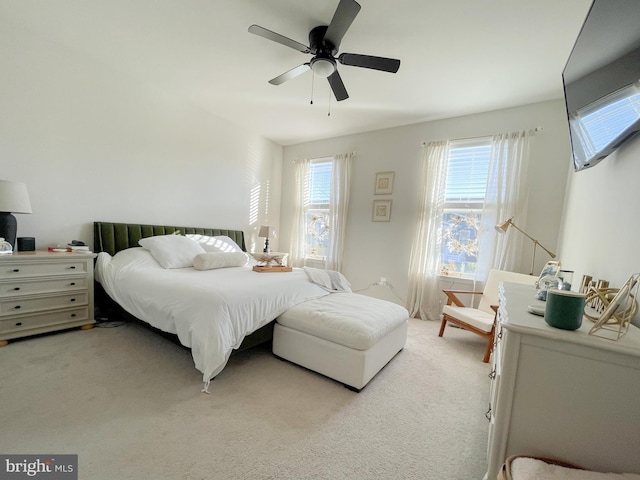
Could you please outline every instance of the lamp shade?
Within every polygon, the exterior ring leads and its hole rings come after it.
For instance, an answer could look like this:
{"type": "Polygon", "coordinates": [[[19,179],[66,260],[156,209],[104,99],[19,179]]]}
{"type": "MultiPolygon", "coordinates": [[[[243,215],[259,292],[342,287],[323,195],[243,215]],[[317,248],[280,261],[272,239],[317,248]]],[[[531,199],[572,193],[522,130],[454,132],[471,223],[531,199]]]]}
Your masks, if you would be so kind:
{"type": "Polygon", "coordinates": [[[274,227],[268,226],[261,226],[259,232],[258,236],[260,237],[269,238],[273,236],[274,232],[274,227]]]}
{"type": "Polygon", "coordinates": [[[0,180],[0,212],[15,213],[32,213],[32,210],[26,185],[22,183],[4,180],[0,180]]]}
{"type": "Polygon", "coordinates": [[[505,221],[494,226],[499,233],[506,233],[511,223],[511,219],[509,219],[505,221]]]}

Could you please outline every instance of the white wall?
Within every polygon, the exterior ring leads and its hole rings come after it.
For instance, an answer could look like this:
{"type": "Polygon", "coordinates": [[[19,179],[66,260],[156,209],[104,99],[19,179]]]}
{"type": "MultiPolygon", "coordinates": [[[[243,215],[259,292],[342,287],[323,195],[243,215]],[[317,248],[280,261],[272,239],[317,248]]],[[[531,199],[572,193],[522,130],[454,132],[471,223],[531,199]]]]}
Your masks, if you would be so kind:
{"type": "Polygon", "coordinates": [[[244,229],[249,248],[253,241],[262,242],[254,237],[260,224],[278,225],[280,206],[282,147],[194,107],[183,99],[172,97],[92,59],[11,25],[0,24],[0,178],[24,182],[28,187],[34,214],[18,216],[18,236],[35,236],[38,249],[76,239],[92,242],[92,221],[108,221],[244,229]]]}
{"type": "MultiPolygon", "coordinates": [[[[280,240],[280,250],[289,249],[292,223],[294,159],[314,158],[353,151],[357,152],[354,165],[343,273],[349,278],[355,290],[363,289],[383,276],[392,283],[401,298],[406,298],[409,257],[416,224],[419,201],[422,143],[430,140],[467,138],[542,126],[543,131],[537,135],[531,152],[530,199],[526,224],[519,225],[552,251],[556,248],[567,175],[570,165],[569,141],[562,99],[550,102],[360,134],[289,146],[284,148],[282,208],[280,240]],[[395,171],[394,195],[382,197],[373,195],[375,172],[395,171]],[[391,198],[393,202],[390,223],[371,222],[373,198],[391,198]]],[[[375,286],[367,289],[364,293],[391,300],[398,300],[387,288],[375,286]]],[[[532,253],[527,248],[527,253],[522,259],[519,271],[529,273],[532,253]]],[[[536,271],[540,270],[549,257],[539,248],[536,260],[536,271]]]]}
{"type": "Polygon", "coordinates": [[[620,287],[631,274],[640,272],[640,215],[638,209],[638,185],[640,181],[640,137],[635,137],[626,143],[611,155],[592,168],[578,172],[571,172],[568,179],[567,191],[559,246],[565,265],[575,270],[574,283],[579,283],[583,275],[590,275],[595,279],[609,280],[611,287],[620,287]]]}

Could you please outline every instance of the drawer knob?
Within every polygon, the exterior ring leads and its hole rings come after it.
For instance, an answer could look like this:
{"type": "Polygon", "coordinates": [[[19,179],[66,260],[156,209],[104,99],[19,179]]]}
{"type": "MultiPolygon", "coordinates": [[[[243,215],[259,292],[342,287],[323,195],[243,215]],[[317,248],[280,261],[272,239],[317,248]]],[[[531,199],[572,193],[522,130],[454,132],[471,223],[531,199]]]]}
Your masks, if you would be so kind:
{"type": "Polygon", "coordinates": [[[75,298],[71,298],[70,301],[70,302],[74,302],[77,300],[75,298]]]}
{"type": "Polygon", "coordinates": [[[14,325],[18,326],[22,326],[22,322],[16,322],[16,324],[14,325]]]}
{"type": "Polygon", "coordinates": [[[20,287],[16,287],[15,286],[14,291],[19,291],[20,289],[20,287]]]}
{"type": "Polygon", "coordinates": [[[21,270],[19,269],[13,269],[12,271],[15,273],[19,272],[21,270]]]}
{"type": "Polygon", "coordinates": [[[17,305],[13,308],[15,309],[19,309],[22,307],[19,305],[17,305]]]}
{"type": "Polygon", "coordinates": [[[71,318],[75,318],[76,316],[75,312],[74,314],[73,312],[70,316],[71,318]]]}
{"type": "Polygon", "coordinates": [[[73,286],[77,285],[76,284],[75,282],[72,282],[68,285],[73,286]]]}
{"type": "Polygon", "coordinates": [[[77,268],[75,267],[77,266],[71,266],[68,268],[73,269],[77,268]]]}

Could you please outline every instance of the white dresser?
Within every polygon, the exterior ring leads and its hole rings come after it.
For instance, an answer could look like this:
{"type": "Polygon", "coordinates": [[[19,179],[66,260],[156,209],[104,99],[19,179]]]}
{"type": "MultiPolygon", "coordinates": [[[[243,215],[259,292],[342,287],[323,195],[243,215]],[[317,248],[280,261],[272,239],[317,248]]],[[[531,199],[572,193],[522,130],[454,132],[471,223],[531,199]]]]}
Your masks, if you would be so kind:
{"type": "Polygon", "coordinates": [[[492,360],[492,382],[488,415],[490,422],[488,444],[488,480],[494,480],[505,459],[512,455],[539,456],[563,460],[593,470],[640,473],[640,330],[632,326],[624,338],[615,341],[588,335],[592,323],[586,319],[578,331],[565,331],[548,326],[542,317],[528,313],[527,306],[536,303],[534,287],[506,283],[501,290],[498,327],[496,334],[497,343],[492,360]]]}
{"type": "Polygon", "coordinates": [[[6,345],[8,340],[16,338],[75,327],[90,327],[95,323],[94,316],[93,261],[95,253],[54,253],[37,251],[35,252],[20,252],[7,255],[0,255],[0,346],[6,345]]]}

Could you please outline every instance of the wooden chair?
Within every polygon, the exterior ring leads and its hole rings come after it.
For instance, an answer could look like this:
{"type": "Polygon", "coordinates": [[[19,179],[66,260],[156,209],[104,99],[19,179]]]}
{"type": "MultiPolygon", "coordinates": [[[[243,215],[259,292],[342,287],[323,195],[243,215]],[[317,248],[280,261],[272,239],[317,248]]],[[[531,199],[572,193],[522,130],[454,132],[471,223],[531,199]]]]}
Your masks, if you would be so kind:
{"type": "Polygon", "coordinates": [[[498,270],[490,270],[483,292],[477,292],[454,290],[442,290],[447,296],[447,303],[443,310],[443,316],[439,336],[442,338],[447,322],[486,338],[487,344],[483,362],[488,363],[494,340],[495,325],[498,302],[498,287],[500,282],[507,282],[534,285],[538,278],[530,275],[498,270]],[[477,308],[467,307],[455,294],[481,294],[482,296],[477,308]]]}

